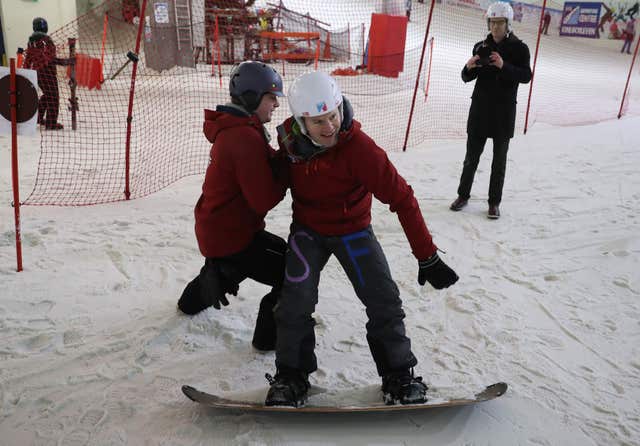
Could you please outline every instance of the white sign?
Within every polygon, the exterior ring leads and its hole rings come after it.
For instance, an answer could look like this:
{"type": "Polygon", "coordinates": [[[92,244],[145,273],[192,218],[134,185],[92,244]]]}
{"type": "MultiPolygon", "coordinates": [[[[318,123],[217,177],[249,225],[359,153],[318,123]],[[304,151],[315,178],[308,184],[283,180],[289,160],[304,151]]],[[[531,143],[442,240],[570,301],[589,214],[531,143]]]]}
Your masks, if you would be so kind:
{"type": "MultiPolygon", "coordinates": [[[[22,135],[31,136],[37,133],[37,105],[36,103],[36,110],[33,116],[27,121],[17,124],[17,134],[22,135]]],[[[36,91],[37,91],[37,73],[35,70],[21,69],[16,69],[16,75],[22,76],[30,81],[36,91]]],[[[11,121],[0,114],[0,134],[11,134],[11,121]]],[[[0,66],[0,79],[11,76],[9,67],[4,67],[0,66]]]]}
{"type": "Polygon", "coordinates": [[[169,18],[169,8],[167,2],[159,2],[154,4],[154,8],[155,22],[157,24],[166,24],[170,23],[169,18]]]}

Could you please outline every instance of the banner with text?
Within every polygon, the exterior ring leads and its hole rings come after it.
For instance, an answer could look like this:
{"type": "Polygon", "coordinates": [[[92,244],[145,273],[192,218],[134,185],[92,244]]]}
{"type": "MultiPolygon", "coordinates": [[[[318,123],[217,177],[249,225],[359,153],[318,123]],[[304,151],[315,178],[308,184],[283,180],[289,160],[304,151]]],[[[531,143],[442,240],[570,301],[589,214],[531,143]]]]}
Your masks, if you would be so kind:
{"type": "Polygon", "coordinates": [[[596,38],[599,21],[601,6],[601,2],[565,2],[564,4],[560,30],[560,36],[570,36],[592,38],[596,38]]]}

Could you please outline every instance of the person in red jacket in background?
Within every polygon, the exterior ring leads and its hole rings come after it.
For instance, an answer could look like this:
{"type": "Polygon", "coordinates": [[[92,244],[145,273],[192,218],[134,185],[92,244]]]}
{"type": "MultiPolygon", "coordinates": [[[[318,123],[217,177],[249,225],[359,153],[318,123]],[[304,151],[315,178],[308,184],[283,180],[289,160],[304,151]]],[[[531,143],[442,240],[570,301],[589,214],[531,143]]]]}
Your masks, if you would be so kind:
{"type": "Polygon", "coordinates": [[[51,37],[47,35],[48,29],[47,21],[43,18],[37,17],[32,21],[33,33],[30,37],[23,66],[27,69],[36,70],[38,75],[38,84],[43,93],[39,100],[38,111],[38,124],[44,124],[47,130],[63,130],[63,125],[57,122],[59,111],[59,92],[56,65],[66,66],[75,63],[74,57],[65,59],[56,57],[56,47],[51,37]]]}
{"type": "Polygon", "coordinates": [[[285,275],[280,300],[275,310],[277,333],[275,378],[268,376],[271,385],[265,402],[267,406],[280,405],[298,407],[304,403],[309,388],[308,375],[317,369],[313,313],[318,300],[318,286],[321,272],[331,255],[335,255],[351,282],[358,297],[365,306],[368,319],[367,340],[379,374],[382,378],[384,398],[388,404],[412,404],[426,401],[426,385],[412,373],[417,361],[411,350],[410,339],[405,335],[404,314],[398,288],[393,280],[383,251],[370,225],[372,196],[389,205],[391,211],[397,213],[414,255],[419,261],[418,281],[421,286],[428,280],[436,289],[448,287],[458,280],[457,274],[440,259],[412,189],[398,173],[384,151],[362,131],[360,123],[354,119],[351,106],[332,77],[323,72],[311,72],[298,77],[289,89],[288,99],[292,116],[278,127],[278,140],[289,159],[289,178],[293,201],[293,220],[288,241],[285,275]]]}
{"type": "Polygon", "coordinates": [[[624,29],[623,34],[624,43],[622,48],[621,53],[625,52],[625,48],[628,55],[630,54],[631,46],[635,36],[635,19],[631,18],[626,23],[625,31],[624,29]]]}
{"type": "Polygon", "coordinates": [[[211,143],[210,162],[206,172],[201,195],[195,207],[195,231],[200,251],[205,258],[205,263],[198,276],[187,285],[178,303],[178,309],[191,316],[213,305],[217,309],[229,304],[225,293],[237,294],[239,282],[247,277],[274,288],[261,300],[252,344],[259,350],[274,350],[276,332],[272,309],[278,299],[280,286],[283,278],[286,243],[283,239],[265,230],[264,215],[283,199],[286,189],[286,182],[277,179],[272,168],[272,159],[276,153],[269,144],[270,137],[263,124],[271,121],[273,112],[279,105],[278,97],[283,96],[282,78],[274,69],[260,62],[247,61],[238,65],[230,75],[230,89],[231,103],[217,107],[215,111],[205,110],[204,134],[211,143]]]}

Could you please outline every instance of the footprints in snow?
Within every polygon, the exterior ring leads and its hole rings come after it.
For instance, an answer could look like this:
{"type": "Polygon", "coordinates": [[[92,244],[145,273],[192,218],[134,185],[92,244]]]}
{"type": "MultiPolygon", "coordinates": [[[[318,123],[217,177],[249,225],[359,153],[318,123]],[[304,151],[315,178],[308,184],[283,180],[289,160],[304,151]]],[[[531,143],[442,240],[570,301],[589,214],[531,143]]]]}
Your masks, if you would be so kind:
{"type": "Polygon", "coordinates": [[[37,419],[33,422],[36,438],[33,444],[44,446],[84,446],[90,444],[98,444],[102,446],[127,446],[127,435],[120,427],[113,428],[106,420],[111,418],[122,422],[126,421],[127,417],[133,414],[133,410],[123,409],[121,400],[113,401],[108,398],[119,398],[123,395],[116,393],[107,393],[102,404],[106,409],[99,407],[92,407],[85,411],[79,418],[50,411],[45,412],[48,416],[37,419]],[[56,419],[49,418],[54,415],[56,419]]]}

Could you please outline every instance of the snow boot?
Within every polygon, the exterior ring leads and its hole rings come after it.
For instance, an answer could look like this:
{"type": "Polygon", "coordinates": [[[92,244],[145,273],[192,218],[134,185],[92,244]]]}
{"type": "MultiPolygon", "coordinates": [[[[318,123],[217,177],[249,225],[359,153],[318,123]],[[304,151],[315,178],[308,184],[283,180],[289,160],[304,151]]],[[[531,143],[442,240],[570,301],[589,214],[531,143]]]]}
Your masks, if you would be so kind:
{"type": "Polygon", "coordinates": [[[450,206],[450,210],[455,211],[459,211],[463,209],[468,203],[468,199],[462,198],[463,197],[459,197],[453,202],[452,202],[450,206]]]}
{"type": "Polygon", "coordinates": [[[306,401],[310,385],[307,374],[299,370],[287,368],[282,368],[277,371],[275,378],[268,374],[264,375],[270,383],[270,387],[265,402],[265,406],[277,406],[302,407],[306,401]]]}
{"type": "Polygon", "coordinates": [[[383,390],[383,401],[388,405],[403,404],[420,404],[427,402],[426,392],[428,388],[422,381],[422,377],[415,377],[413,374],[413,369],[408,370],[393,372],[384,376],[383,377],[382,392],[383,390]]]}
{"type": "Polygon", "coordinates": [[[274,314],[274,308],[277,302],[279,292],[272,291],[263,297],[261,301],[255,327],[252,343],[253,347],[260,351],[270,351],[275,350],[276,344],[276,326],[274,314]]]}
{"type": "Polygon", "coordinates": [[[496,204],[490,204],[488,210],[487,217],[490,219],[499,219],[500,217],[500,213],[499,206],[496,204]]]}

